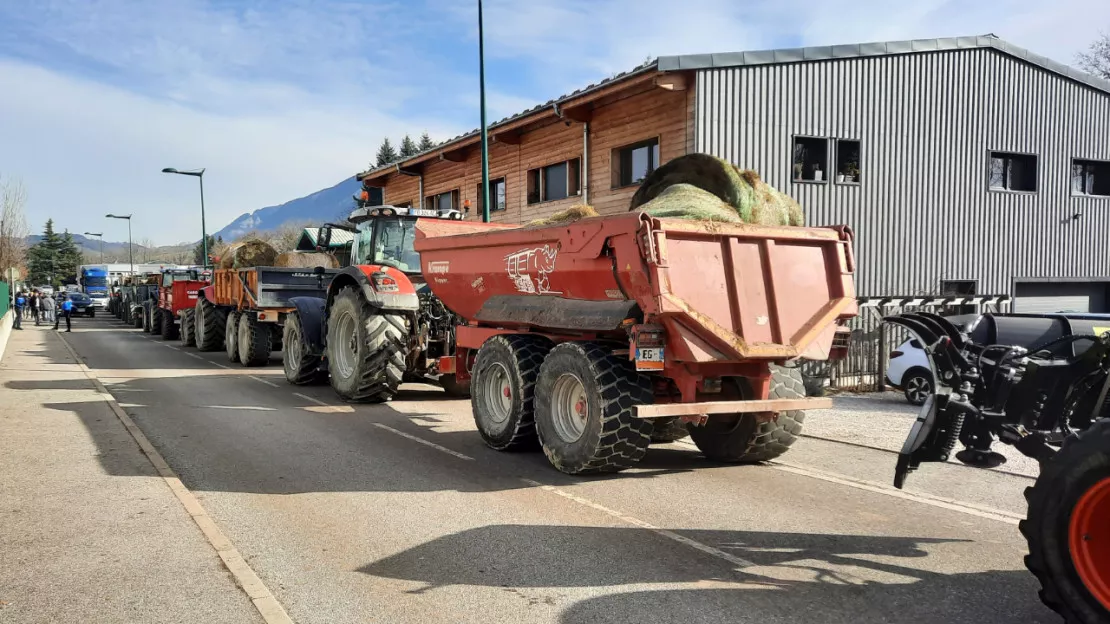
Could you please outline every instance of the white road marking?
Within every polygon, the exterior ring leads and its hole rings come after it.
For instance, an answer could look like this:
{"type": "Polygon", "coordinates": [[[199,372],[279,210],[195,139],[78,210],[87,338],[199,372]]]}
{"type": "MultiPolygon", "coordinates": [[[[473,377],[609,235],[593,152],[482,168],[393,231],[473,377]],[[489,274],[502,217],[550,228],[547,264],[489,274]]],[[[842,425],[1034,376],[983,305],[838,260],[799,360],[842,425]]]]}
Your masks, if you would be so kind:
{"type": "Polygon", "coordinates": [[[259,382],[271,387],[275,388],[279,387],[279,385],[264,379],[254,376],[248,376],[252,379],[259,382]]]}
{"type": "Polygon", "coordinates": [[[195,358],[195,359],[204,360],[204,358],[194,353],[186,352],[184,352],[187,356],[195,358]]]}
{"type": "Polygon", "coordinates": [[[614,510],[556,487],[527,479],[520,480],[532,486],[537,487],[611,516],[631,525],[655,532],[657,534],[727,562],[740,568],[755,567],[754,563],[721,550],[678,534],[666,529],[662,529],[642,520],[614,510]]]}
{"type": "Polygon", "coordinates": [[[473,461],[473,458],[429,441],[396,429],[380,423],[372,423],[378,427],[384,429],[405,438],[419,443],[456,457],[465,460],[473,461]]]}
{"type": "Polygon", "coordinates": [[[279,411],[275,408],[258,406],[239,406],[217,405],[208,405],[206,406],[200,406],[201,409],[213,409],[232,410],[255,411],[279,411]]]}
{"type": "Polygon", "coordinates": [[[212,364],[218,367],[225,369],[230,369],[230,367],[216,362],[209,362],[212,364]]]}
{"type": "Polygon", "coordinates": [[[292,394],[303,399],[321,406],[329,407],[333,407],[332,405],[319,400],[301,393],[296,393],[296,392],[292,394]]]}

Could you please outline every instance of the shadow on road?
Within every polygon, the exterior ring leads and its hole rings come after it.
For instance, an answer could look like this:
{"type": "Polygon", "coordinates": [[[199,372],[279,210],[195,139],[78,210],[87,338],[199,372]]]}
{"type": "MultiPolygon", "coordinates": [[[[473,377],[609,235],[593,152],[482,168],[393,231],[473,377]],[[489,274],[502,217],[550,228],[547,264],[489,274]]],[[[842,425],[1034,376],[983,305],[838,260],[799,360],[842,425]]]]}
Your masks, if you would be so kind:
{"type": "Polygon", "coordinates": [[[1051,614],[1036,602],[1036,581],[1025,571],[992,571],[943,575],[929,570],[930,549],[975,548],[968,540],[903,537],[670,529],[674,533],[728,553],[754,565],[741,568],[643,529],[570,526],[494,525],[448,535],[358,569],[372,576],[424,583],[416,594],[451,585],[517,588],[598,587],[637,584],[716,584],[716,589],[668,589],[613,594],[576,603],[565,610],[560,621],[566,624],[606,622],[764,622],[777,621],[815,623],[850,622],[975,622],[1053,622],[1051,614]]]}

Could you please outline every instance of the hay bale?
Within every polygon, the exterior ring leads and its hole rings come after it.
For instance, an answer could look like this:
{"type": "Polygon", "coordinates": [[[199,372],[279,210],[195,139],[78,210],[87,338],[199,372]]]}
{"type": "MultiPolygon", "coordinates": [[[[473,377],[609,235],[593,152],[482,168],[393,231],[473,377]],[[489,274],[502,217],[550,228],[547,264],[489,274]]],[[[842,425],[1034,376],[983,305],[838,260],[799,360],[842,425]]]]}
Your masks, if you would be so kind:
{"type": "Polygon", "coordinates": [[[709,155],[696,153],[679,157],[654,170],[643,181],[631,201],[630,210],[642,210],[654,216],[669,216],[673,218],[707,219],[712,220],[767,225],[803,225],[804,221],[800,206],[792,199],[764,182],[755,171],[741,169],[721,159],[709,155]],[[674,187],[692,187],[702,191],[694,194],[687,188],[681,192],[668,194],[667,190],[674,187]],[[738,219],[725,219],[721,210],[722,202],[738,219]],[[661,204],[656,201],[666,194],[667,198],[661,204]],[[650,212],[645,207],[654,204],[650,212]]]}
{"type": "Polygon", "coordinates": [[[303,252],[291,251],[282,253],[276,256],[273,266],[277,267],[294,268],[314,268],[318,266],[328,269],[332,269],[339,268],[339,263],[336,257],[330,253],[318,252],[303,252]]]}
{"type": "Polygon", "coordinates": [[[641,211],[655,217],[687,219],[733,223],[741,223],[742,220],[733,207],[723,201],[711,192],[691,184],[679,183],[662,190],[654,199],[640,206],[641,211]]]}
{"type": "Polygon", "coordinates": [[[528,226],[549,225],[571,223],[585,218],[596,217],[600,216],[598,212],[592,207],[588,205],[577,205],[556,213],[546,218],[533,220],[527,224],[528,226]]]}
{"type": "Polygon", "coordinates": [[[220,259],[220,269],[237,268],[235,269],[262,266],[273,266],[277,253],[272,246],[264,241],[253,239],[230,244],[220,259]]]}

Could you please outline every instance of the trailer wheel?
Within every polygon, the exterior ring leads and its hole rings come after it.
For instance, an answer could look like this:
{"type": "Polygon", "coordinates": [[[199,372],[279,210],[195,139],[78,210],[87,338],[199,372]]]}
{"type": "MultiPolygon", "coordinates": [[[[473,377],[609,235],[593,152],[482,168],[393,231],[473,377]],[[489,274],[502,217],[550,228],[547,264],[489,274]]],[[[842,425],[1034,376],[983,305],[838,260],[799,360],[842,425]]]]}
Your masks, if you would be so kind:
{"type": "Polygon", "coordinates": [[[196,343],[199,351],[218,351],[223,345],[223,332],[227,313],[206,299],[198,299],[194,315],[197,325],[196,343]]]}
{"type": "Polygon", "coordinates": [[[476,357],[471,382],[472,410],[479,433],[488,446],[499,451],[529,449],[537,447],[534,413],[535,388],[541,366],[551,347],[551,343],[539,337],[513,335],[492,337],[482,345],[476,357]]]}
{"type": "Polygon", "coordinates": [[[269,360],[272,346],[271,335],[271,326],[258,320],[251,312],[240,315],[238,330],[238,348],[240,360],[244,366],[255,367],[267,364],[269,360]]]}
{"type": "Polygon", "coordinates": [[[143,308],[139,307],[131,310],[128,317],[129,321],[135,328],[142,329],[144,324],[144,313],[143,308]]]}
{"type": "Polygon", "coordinates": [[[595,343],[566,342],[550,350],[541,366],[535,390],[535,417],[538,436],[545,454],[556,468],[567,474],[582,474],[621,471],[643,458],[650,443],[652,424],[635,416],[635,406],[652,403],[653,397],[650,379],[636,371],[628,359],[612,355],[609,348],[595,343]]]}
{"type": "Polygon", "coordinates": [[[180,339],[182,347],[191,347],[195,346],[195,328],[193,322],[193,318],[194,310],[186,309],[181,312],[180,339]]]}
{"type": "MultiPolygon", "coordinates": [[[[805,414],[802,410],[780,412],[776,421],[757,422],[755,414],[744,414],[718,415],[710,418],[706,425],[689,427],[692,439],[698,448],[710,460],[728,463],[758,462],[772,460],[784,454],[800,435],[805,414]]],[[[798,369],[771,365],[771,385],[769,398],[795,399],[805,397],[804,383],[798,369]]]]}
{"type": "Polygon", "coordinates": [[[1104,624],[1110,621],[1110,418],[1095,422],[1088,430],[1067,438],[1058,454],[1042,464],[1040,475],[1033,486],[1025,490],[1029,514],[1018,526],[1028,542],[1030,553],[1025,559],[1026,566],[1041,582],[1040,598],[1047,606],[1061,615],[1066,622],[1080,624],[1104,624]]]}
{"type": "Polygon", "coordinates": [[[449,397],[454,398],[471,398],[471,382],[458,382],[456,374],[453,373],[439,376],[439,383],[449,397]]]}
{"type": "Polygon", "coordinates": [[[674,418],[661,418],[651,419],[653,426],[651,437],[651,443],[670,443],[686,437],[690,435],[685,423],[675,416],[674,418]]]}
{"type": "Polygon", "coordinates": [[[299,314],[291,313],[286,316],[283,331],[282,349],[284,371],[288,382],[295,385],[304,385],[318,383],[324,379],[325,373],[320,368],[322,357],[311,354],[311,350],[304,337],[299,314]]]}
{"type": "Polygon", "coordinates": [[[242,316],[238,311],[232,311],[227,313],[224,326],[224,334],[223,343],[228,360],[233,363],[240,363],[239,334],[239,326],[241,322],[242,316]]]}
{"type": "Polygon", "coordinates": [[[158,315],[161,322],[161,335],[164,340],[174,340],[178,338],[178,328],[171,312],[159,309],[158,315]]]}
{"type": "Polygon", "coordinates": [[[153,333],[155,324],[159,319],[156,318],[156,311],[149,305],[143,305],[143,329],[144,333],[153,333]]]}
{"type": "Polygon", "coordinates": [[[352,287],[344,287],[336,297],[328,316],[327,343],[330,378],[332,387],[342,399],[354,402],[386,402],[393,398],[402,380],[406,366],[406,340],[407,330],[403,316],[381,312],[375,309],[352,287]]]}

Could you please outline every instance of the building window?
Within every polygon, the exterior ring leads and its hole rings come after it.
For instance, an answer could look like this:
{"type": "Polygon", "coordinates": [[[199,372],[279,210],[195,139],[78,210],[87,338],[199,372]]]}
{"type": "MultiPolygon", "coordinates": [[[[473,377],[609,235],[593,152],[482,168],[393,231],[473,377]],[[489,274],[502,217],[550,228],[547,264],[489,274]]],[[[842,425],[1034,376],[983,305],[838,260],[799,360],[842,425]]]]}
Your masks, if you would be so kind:
{"type": "Polygon", "coordinates": [[[806,137],[795,137],[793,147],[793,180],[800,182],[825,182],[828,169],[828,140],[824,138],[806,137]]]}
{"type": "Polygon", "coordinates": [[[837,139],[836,148],[837,183],[861,183],[860,167],[861,145],[859,140],[837,139]]]}
{"type": "Polygon", "coordinates": [[[972,296],[977,295],[977,288],[978,284],[977,280],[941,280],[941,296],[972,296]]]}
{"type": "Polygon", "coordinates": [[[429,210],[434,210],[438,212],[442,212],[457,209],[459,204],[458,197],[458,190],[453,190],[435,195],[426,197],[424,207],[429,210]]]}
{"type": "Polygon", "coordinates": [[[989,186],[990,190],[1004,190],[1024,192],[1037,192],[1037,155],[1000,152],[990,152],[989,186]]]}
{"type": "Polygon", "coordinates": [[[558,200],[580,194],[580,159],[574,159],[527,171],[528,194],[527,199],[529,204],[558,200]]]}
{"type": "Polygon", "coordinates": [[[1072,194],[1079,195],[1100,196],[1105,197],[1110,196],[1110,161],[1102,161],[1074,159],[1072,163],[1072,194]]]}
{"type": "MultiPolygon", "coordinates": [[[[489,180],[489,192],[491,200],[491,212],[498,211],[506,210],[506,184],[504,178],[489,180]]],[[[477,205],[479,212],[483,212],[484,200],[481,183],[476,186],[477,205]]]]}
{"type": "Polygon", "coordinates": [[[614,149],[612,153],[613,171],[613,179],[612,184],[614,188],[629,186],[638,184],[659,165],[659,142],[657,137],[649,140],[619,148],[614,149]]]}

